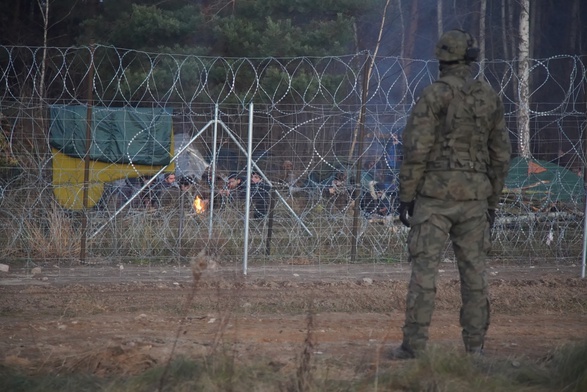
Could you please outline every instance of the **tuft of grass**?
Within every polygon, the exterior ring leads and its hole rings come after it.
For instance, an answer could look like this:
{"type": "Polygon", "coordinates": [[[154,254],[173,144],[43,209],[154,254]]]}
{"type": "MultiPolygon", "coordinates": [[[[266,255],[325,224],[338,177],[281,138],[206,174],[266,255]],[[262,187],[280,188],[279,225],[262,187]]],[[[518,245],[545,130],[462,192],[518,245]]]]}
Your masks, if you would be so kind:
{"type": "Polygon", "coordinates": [[[556,350],[552,357],[547,363],[547,367],[551,369],[549,378],[551,386],[557,390],[567,392],[580,392],[587,391],[587,340],[582,342],[573,344],[568,344],[556,350]]]}
{"type": "Polygon", "coordinates": [[[454,392],[476,391],[483,392],[495,391],[506,392],[529,392],[552,391],[577,392],[587,390],[587,342],[581,345],[567,346],[558,351],[546,362],[538,363],[526,359],[481,357],[468,355],[460,351],[439,346],[432,346],[417,359],[404,362],[393,362],[389,368],[379,372],[378,376],[358,381],[357,390],[370,389],[376,384],[383,390],[454,392]]]}
{"type": "Polygon", "coordinates": [[[74,223],[72,219],[66,216],[63,210],[53,203],[44,220],[35,221],[29,220],[25,221],[26,245],[32,254],[45,259],[58,258],[56,259],[74,257],[78,255],[80,251],[80,243],[81,235],[78,229],[74,228],[74,223]]]}

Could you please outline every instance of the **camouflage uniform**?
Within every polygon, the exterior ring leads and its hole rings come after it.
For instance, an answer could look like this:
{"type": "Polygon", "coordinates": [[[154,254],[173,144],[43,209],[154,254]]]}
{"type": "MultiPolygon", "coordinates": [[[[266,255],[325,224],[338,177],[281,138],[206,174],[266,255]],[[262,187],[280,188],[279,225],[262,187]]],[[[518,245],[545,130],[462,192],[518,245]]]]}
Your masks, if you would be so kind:
{"type": "Polygon", "coordinates": [[[485,258],[490,245],[489,209],[496,209],[509,166],[511,147],[505,124],[503,105],[499,97],[487,83],[480,83],[484,96],[479,105],[487,116],[483,125],[458,138],[447,139],[447,109],[457,93],[456,88],[462,87],[472,78],[469,62],[461,61],[441,65],[441,79],[427,87],[413,109],[403,134],[404,157],[400,172],[400,202],[407,203],[414,201],[413,215],[409,221],[411,229],[408,238],[409,257],[412,264],[412,272],[408,290],[402,348],[412,354],[424,349],[428,338],[428,329],[434,308],[437,270],[447,237],[451,239],[460,275],[462,303],[460,318],[463,340],[467,351],[476,352],[482,349],[489,321],[488,287],[485,268],[485,258]]]}

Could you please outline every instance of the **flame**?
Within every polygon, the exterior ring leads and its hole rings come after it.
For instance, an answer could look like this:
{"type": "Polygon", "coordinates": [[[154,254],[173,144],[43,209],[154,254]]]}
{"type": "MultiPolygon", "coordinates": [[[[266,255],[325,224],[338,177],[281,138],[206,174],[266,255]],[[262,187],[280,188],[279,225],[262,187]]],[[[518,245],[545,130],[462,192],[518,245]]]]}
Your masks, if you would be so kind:
{"type": "Polygon", "coordinates": [[[199,196],[196,196],[195,200],[194,198],[193,206],[196,212],[196,213],[200,214],[200,213],[204,212],[205,209],[204,204],[202,200],[199,196]]]}

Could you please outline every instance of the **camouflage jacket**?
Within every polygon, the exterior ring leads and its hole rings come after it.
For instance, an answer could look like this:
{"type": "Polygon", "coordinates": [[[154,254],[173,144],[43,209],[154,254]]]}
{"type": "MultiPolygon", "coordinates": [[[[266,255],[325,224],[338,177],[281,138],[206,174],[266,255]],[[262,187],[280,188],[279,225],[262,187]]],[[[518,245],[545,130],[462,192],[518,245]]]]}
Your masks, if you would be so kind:
{"type": "MultiPolygon", "coordinates": [[[[490,208],[496,208],[507,174],[511,157],[511,145],[505,124],[503,104],[494,89],[487,89],[489,95],[486,100],[495,108],[488,116],[490,127],[483,134],[487,135],[483,148],[487,148],[483,155],[487,157],[482,170],[452,170],[430,159],[431,153],[441,141],[448,107],[455,94],[450,85],[438,81],[425,88],[412,111],[403,134],[403,161],[400,171],[400,188],[399,197],[401,202],[411,202],[417,194],[438,199],[459,201],[472,200],[487,200],[490,208]],[[436,170],[429,170],[436,165],[436,170]]],[[[441,71],[441,77],[455,76],[462,80],[463,84],[472,77],[470,66],[459,64],[444,67],[441,71]]]]}

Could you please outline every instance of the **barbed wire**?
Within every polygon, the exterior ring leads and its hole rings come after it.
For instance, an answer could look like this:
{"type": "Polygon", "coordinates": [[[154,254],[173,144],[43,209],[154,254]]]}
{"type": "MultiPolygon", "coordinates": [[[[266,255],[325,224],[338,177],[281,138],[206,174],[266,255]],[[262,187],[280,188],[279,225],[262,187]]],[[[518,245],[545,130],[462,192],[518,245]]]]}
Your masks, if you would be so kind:
{"type": "MultiPolygon", "coordinates": [[[[247,58],[202,57],[165,53],[150,53],[97,45],[92,47],[46,48],[0,46],[0,110],[2,127],[0,205],[3,260],[78,260],[83,236],[88,235],[88,258],[111,263],[180,260],[206,248],[229,263],[241,260],[245,241],[252,259],[262,262],[280,261],[293,264],[351,262],[354,243],[357,247],[356,261],[389,263],[406,261],[406,230],[397,222],[395,193],[398,167],[401,156],[401,133],[408,114],[423,88],[438,78],[436,61],[377,56],[363,102],[363,70],[370,60],[368,52],[338,57],[247,58]],[[56,150],[51,148],[52,108],[77,106],[108,110],[163,109],[171,113],[174,135],[197,136],[180,157],[178,143],[167,152],[175,159],[174,166],[145,169],[135,164],[133,155],[127,155],[132,170],[119,170],[114,161],[91,169],[97,178],[109,174],[109,181],[89,180],[90,209],[73,208],[55,195],[56,150]],[[244,234],[245,200],[220,196],[230,174],[246,176],[248,132],[252,129],[252,161],[270,186],[274,208],[263,212],[252,202],[248,236],[244,234]],[[170,187],[155,208],[139,196],[160,180],[151,176],[173,170],[184,187],[170,187]],[[213,211],[196,212],[194,198],[204,200],[219,197],[213,211]],[[153,182],[143,188],[132,187],[124,181],[145,175],[153,182]],[[216,165],[194,164],[195,159],[209,164],[214,156],[216,165]],[[360,218],[357,225],[354,214],[357,205],[360,218]],[[359,118],[362,107],[366,111],[363,121],[359,118]],[[357,176],[357,165],[365,168],[357,176]]],[[[532,159],[515,159],[505,191],[494,232],[492,258],[507,261],[578,260],[583,240],[584,183],[581,172],[585,166],[585,90],[587,86],[585,56],[562,56],[530,60],[530,108],[532,159]]],[[[477,74],[487,79],[501,95],[506,108],[506,120],[515,146],[518,103],[517,61],[487,61],[477,74]]],[[[77,202],[84,197],[83,182],[75,184],[77,202]]],[[[80,151],[76,170],[82,174],[84,151],[80,151]]],[[[128,148],[140,135],[137,131],[126,143],[128,148]]],[[[454,258],[451,249],[447,247],[445,260],[454,258]]]]}

